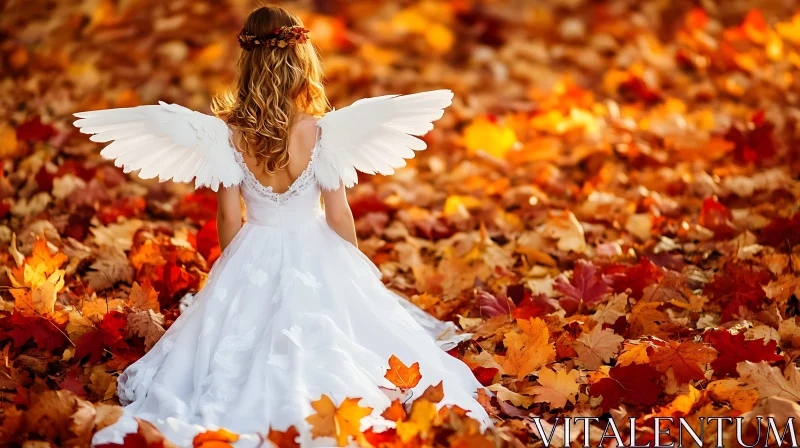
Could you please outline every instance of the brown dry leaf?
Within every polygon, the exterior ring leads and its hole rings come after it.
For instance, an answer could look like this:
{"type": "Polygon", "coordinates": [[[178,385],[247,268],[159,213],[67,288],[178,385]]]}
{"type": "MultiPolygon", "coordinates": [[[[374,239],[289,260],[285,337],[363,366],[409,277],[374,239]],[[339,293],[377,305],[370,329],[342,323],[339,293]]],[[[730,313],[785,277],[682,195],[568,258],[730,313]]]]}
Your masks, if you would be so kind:
{"type": "Polygon", "coordinates": [[[72,392],[64,390],[47,391],[32,397],[32,404],[25,414],[26,430],[32,434],[37,434],[52,442],[59,441],[67,446],[88,445],[91,438],[94,425],[95,411],[93,406],[87,401],[80,399],[72,392]]]}
{"type": "Polygon", "coordinates": [[[602,329],[602,325],[596,325],[591,332],[582,334],[573,346],[578,354],[578,358],[587,370],[595,370],[600,367],[603,363],[608,363],[612,358],[616,356],[619,350],[619,345],[625,340],[620,336],[616,335],[612,329],[602,329]]]}
{"type": "Polygon", "coordinates": [[[517,392],[512,391],[499,383],[495,383],[486,388],[496,393],[498,399],[510,402],[516,407],[529,408],[535,401],[532,396],[527,396],[517,392]]]}
{"type": "Polygon", "coordinates": [[[110,288],[118,282],[131,283],[133,279],[134,271],[125,254],[119,247],[113,246],[101,246],[96,252],[96,261],[90,266],[94,271],[87,272],[85,276],[91,288],[96,291],[101,291],[105,289],[110,288]]]}
{"type": "Polygon", "coordinates": [[[800,374],[795,366],[791,365],[787,367],[785,376],[777,367],[773,367],[764,361],[756,363],[745,361],[737,364],[737,371],[740,375],[743,381],[753,388],[757,390],[761,398],[772,397],[778,397],[787,399],[796,402],[800,401],[800,374]]]}
{"type": "Polygon", "coordinates": [[[140,337],[144,338],[146,352],[150,350],[166,332],[163,326],[164,322],[164,316],[154,312],[150,309],[132,312],[127,315],[127,322],[126,333],[128,337],[140,337]]]}

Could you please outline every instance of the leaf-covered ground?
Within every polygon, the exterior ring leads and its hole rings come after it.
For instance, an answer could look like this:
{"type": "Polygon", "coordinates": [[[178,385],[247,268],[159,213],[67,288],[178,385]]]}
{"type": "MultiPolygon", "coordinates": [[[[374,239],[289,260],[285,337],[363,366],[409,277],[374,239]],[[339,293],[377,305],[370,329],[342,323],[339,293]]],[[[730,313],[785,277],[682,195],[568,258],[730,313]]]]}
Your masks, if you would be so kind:
{"type": "MultiPolygon", "coordinates": [[[[391,178],[365,176],[349,194],[363,251],[382,269],[389,285],[438,318],[454,320],[474,337],[454,351],[497,396],[481,395],[481,402],[497,420],[497,428],[480,436],[476,424],[457,409],[435,410],[441,391],[435,388],[385,411],[397,430],[361,433],[358,423],[366,411],[355,399],[337,403],[321,396],[310,420],[316,433],[372,446],[542,446],[531,416],[543,416],[545,430],[560,417],[598,417],[588,430],[596,444],[610,418],[623,428],[634,417],[642,444],[652,439],[654,417],[775,416],[779,426],[800,413],[800,276],[800,14],[787,2],[522,0],[372,1],[289,2],[302,16],[325,57],[328,95],[337,108],[363,96],[448,88],[456,93],[454,104],[426,138],[431,148],[391,178]]],[[[93,432],[115,420],[120,409],[114,396],[116,375],[150,348],[180,313],[180,298],[199,289],[218,253],[214,194],[182,185],[142,181],[99,159],[99,148],[71,127],[71,112],[168,101],[207,112],[210,95],[230,85],[237,49],[234,37],[251,6],[248,2],[105,0],[64,2],[11,0],[0,13],[0,263],[0,348],[0,443],[12,446],[86,446],[93,432]]],[[[418,381],[416,369],[393,358],[388,374],[401,389],[418,381]]],[[[129,446],[166,446],[152,428],[143,422],[129,446]]],[[[228,446],[237,436],[220,430],[198,436],[195,446],[228,446]]],[[[293,432],[264,428],[265,446],[294,447],[293,432]]],[[[583,442],[583,424],[573,427],[573,443],[583,442]]],[[[718,436],[712,424],[704,435],[710,442],[718,436]]]]}

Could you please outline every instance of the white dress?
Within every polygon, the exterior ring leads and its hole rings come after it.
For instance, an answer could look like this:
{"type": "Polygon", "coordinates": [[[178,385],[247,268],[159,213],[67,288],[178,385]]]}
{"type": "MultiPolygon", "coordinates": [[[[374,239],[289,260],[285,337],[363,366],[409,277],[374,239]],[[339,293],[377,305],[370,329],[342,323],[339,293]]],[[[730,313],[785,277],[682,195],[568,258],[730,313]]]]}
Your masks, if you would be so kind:
{"type": "MultiPolygon", "coordinates": [[[[259,183],[227,140],[220,150],[230,151],[236,168],[231,184],[238,184],[246,205],[246,222],[213,266],[204,287],[153,348],[119,376],[117,393],[124,407],[121,419],[96,433],[92,444],[121,443],[125,434],[137,431],[136,417],[153,423],[168,439],[179,446],[189,446],[197,432],[223,427],[243,436],[235,446],[256,446],[258,433],[266,434],[270,427],[281,431],[293,424],[300,432],[300,446],[336,446],[333,438],[312,439],[305,418],[314,413],[310,403],[327,394],[337,405],[346,398],[361,397],[360,405],[375,408],[361,425],[392,426],[379,416],[391,401],[381,387],[394,388],[384,377],[392,354],[408,365],[419,361],[422,379],[412,394],[417,398],[425,388],[443,381],[445,396],[439,405],[456,404],[485,425],[492,425],[489,416],[474,397],[480,385],[468,367],[438,346],[436,338],[453,327],[433,318],[384,286],[379,269],[362,253],[328,226],[320,201],[321,187],[325,188],[324,170],[335,182],[353,183],[342,174],[346,161],[336,160],[333,147],[344,143],[330,127],[346,108],[330,113],[319,122],[323,137],[317,140],[309,165],[285,193],[275,193],[259,183]]],[[[118,140],[130,133],[117,123],[142,122],[129,117],[137,108],[130,108],[126,119],[120,119],[122,109],[82,113],[76,124],[88,133],[114,132],[98,141],[118,140]]],[[[141,176],[154,163],[159,164],[157,175],[164,179],[164,160],[130,164],[140,158],[113,153],[105,157],[114,158],[128,171],[142,168],[141,176]]],[[[225,184],[225,174],[215,167],[212,180],[225,184]]],[[[181,138],[173,135],[169,145],[174,152],[181,138]]],[[[360,145],[363,156],[366,140],[346,143],[360,145]]],[[[425,114],[413,102],[414,114],[425,114]]]]}

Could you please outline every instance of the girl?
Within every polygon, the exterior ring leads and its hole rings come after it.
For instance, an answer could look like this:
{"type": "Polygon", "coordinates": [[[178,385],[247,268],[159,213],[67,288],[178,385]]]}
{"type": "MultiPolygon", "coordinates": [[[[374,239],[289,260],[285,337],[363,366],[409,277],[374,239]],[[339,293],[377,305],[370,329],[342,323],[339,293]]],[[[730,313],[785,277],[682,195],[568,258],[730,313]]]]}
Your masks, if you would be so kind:
{"type": "Polygon", "coordinates": [[[219,240],[223,250],[201,291],[153,348],[119,376],[117,394],[124,407],[121,419],[95,434],[93,443],[122,443],[124,435],[138,430],[134,417],[151,422],[178,446],[190,446],[196,433],[221,427],[242,435],[239,445],[258,442],[256,433],[297,427],[301,446],[336,445],[332,438],[312,437],[306,418],[315,413],[311,403],[325,395],[338,405],[346,398],[361,398],[360,405],[374,409],[361,425],[392,426],[379,416],[391,403],[383,388],[394,387],[384,377],[392,354],[407,366],[418,361],[423,379],[412,391],[416,397],[427,387],[443,381],[444,398],[439,405],[458,405],[487,426],[492,423],[474,396],[480,385],[466,365],[444,352],[435,339],[451,327],[419,310],[383,285],[378,268],[359,251],[345,188],[357,182],[356,170],[389,175],[426,144],[412,135],[424,135],[452,101],[448,90],[365,99],[331,113],[321,84],[322,70],[318,55],[298,17],[274,5],[252,11],[238,37],[242,49],[235,92],[215,99],[213,111],[226,121],[169,104],[78,113],[75,125],[101,142],[116,140],[100,153],[128,171],[140,170],[139,177],[190,182],[217,190],[219,240]],[[241,222],[240,194],[246,206],[246,223],[241,222]]]}

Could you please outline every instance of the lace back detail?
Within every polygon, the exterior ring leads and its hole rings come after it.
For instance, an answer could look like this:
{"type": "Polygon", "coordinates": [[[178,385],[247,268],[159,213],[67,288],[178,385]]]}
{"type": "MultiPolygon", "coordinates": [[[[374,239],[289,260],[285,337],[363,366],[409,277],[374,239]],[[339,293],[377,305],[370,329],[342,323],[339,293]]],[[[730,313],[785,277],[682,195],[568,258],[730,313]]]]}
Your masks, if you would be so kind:
{"type": "Polygon", "coordinates": [[[243,183],[245,187],[255,192],[260,196],[271,200],[277,203],[283,203],[296,196],[303,191],[310,185],[315,183],[314,166],[318,158],[320,128],[317,125],[316,134],[316,141],[311,153],[311,157],[306,167],[285,192],[278,193],[274,192],[272,187],[261,184],[249,168],[244,160],[242,153],[235,149],[232,138],[233,134],[229,129],[229,139],[230,145],[234,152],[234,158],[244,172],[244,176],[243,183]]]}

